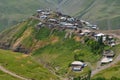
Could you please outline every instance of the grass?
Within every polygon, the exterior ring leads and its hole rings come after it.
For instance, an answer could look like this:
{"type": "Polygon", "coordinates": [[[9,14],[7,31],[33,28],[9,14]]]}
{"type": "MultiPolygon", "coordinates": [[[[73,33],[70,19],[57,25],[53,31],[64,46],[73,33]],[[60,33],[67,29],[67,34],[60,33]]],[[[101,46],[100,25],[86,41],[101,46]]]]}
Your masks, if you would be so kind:
{"type": "MultiPolygon", "coordinates": [[[[67,72],[69,68],[69,66],[71,63],[72,62],[75,60],[75,57],[74,57],[77,52],[75,51],[81,51],[81,50],[84,51],[82,55],[79,58],[84,61],[86,62],[90,62],[90,63],[95,65],[95,64],[100,57],[101,57],[100,55],[96,55],[91,52],[89,47],[85,46],[86,45],[79,43],[81,42],[78,42],[73,39],[63,39],[63,37],[59,37],[58,35],[59,39],[58,42],[54,43],[55,44],[50,44],[49,42],[49,44],[44,46],[44,47],[37,49],[34,53],[33,51],[33,56],[38,60],[36,61],[40,61],[40,63],[45,64],[49,64],[48,67],[48,68],[51,67],[55,70],[56,74],[61,75],[65,75],[67,72]],[[57,70],[55,69],[58,68],[57,70]]],[[[58,34],[62,36],[63,34],[65,35],[63,31],[61,34],[58,34]]],[[[54,35],[55,35],[59,33],[54,33],[54,35]]],[[[79,53],[81,52],[78,52],[79,53]]]]}
{"type": "Polygon", "coordinates": [[[39,40],[43,40],[49,37],[50,31],[51,30],[45,27],[43,27],[38,31],[39,30],[34,30],[36,31],[32,33],[35,33],[35,39],[39,40]]]}
{"type": "Polygon", "coordinates": [[[9,51],[0,50],[0,64],[9,70],[21,76],[28,78],[39,80],[43,80],[54,79],[56,80],[57,78],[48,71],[47,69],[43,68],[44,67],[40,65],[33,60],[32,59],[31,57],[23,54],[17,53],[16,53],[9,51]]]}
{"type": "Polygon", "coordinates": [[[82,71],[77,71],[79,72],[75,71],[71,71],[67,74],[75,78],[79,78],[81,76],[85,76],[89,75],[90,69],[88,66],[86,67],[84,67],[82,71]]]}
{"type": "MultiPolygon", "coordinates": [[[[120,62],[116,63],[118,64],[113,65],[109,68],[100,72],[93,77],[92,79],[95,79],[101,77],[106,79],[107,80],[112,80],[110,79],[114,77],[119,78],[118,80],[120,79],[120,73],[119,75],[120,71],[120,62]]],[[[115,51],[116,55],[117,57],[120,51],[119,48],[120,50],[120,45],[118,45],[112,49],[115,51]]],[[[116,80],[115,78],[114,80],[116,80]]]]}
{"type": "MultiPolygon", "coordinates": [[[[68,1],[62,0],[66,2],[59,6],[59,10],[64,13],[73,16],[81,17],[87,21],[89,21],[94,24],[98,24],[101,30],[102,29],[107,29],[107,20],[109,16],[111,22],[109,23],[112,23],[110,27],[113,29],[118,29],[119,27],[119,20],[116,19],[120,16],[119,13],[120,13],[119,10],[120,9],[119,6],[120,1],[118,0],[105,0],[101,1],[97,0],[75,0],[77,1],[70,0],[66,0],[68,1]],[[115,17],[113,19],[113,16],[117,16],[115,17]],[[106,23],[103,22],[106,21],[106,23]],[[95,1],[94,3],[92,2],[95,1]]],[[[28,18],[30,16],[35,13],[35,10],[39,8],[50,8],[54,10],[58,7],[60,1],[59,0],[49,1],[39,0],[33,1],[35,0],[26,1],[28,0],[22,1],[18,1],[20,2],[15,1],[15,0],[12,2],[5,0],[6,1],[1,1],[0,10],[0,31],[1,31],[9,26],[13,26],[11,25],[16,24],[24,19],[28,18]],[[3,5],[6,4],[8,5],[3,5]],[[29,5],[26,5],[27,4],[29,5]]]]}
{"type": "Polygon", "coordinates": [[[18,23],[24,19],[28,18],[30,16],[35,13],[36,9],[42,8],[40,9],[45,8],[50,8],[48,7],[53,8],[55,9],[54,6],[56,6],[55,2],[53,1],[50,2],[42,0],[35,0],[37,1],[32,0],[26,1],[28,0],[22,1],[16,1],[14,0],[13,2],[5,0],[3,0],[5,1],[1,0],[0,9],[0,18],[1,16],[0,21],[1,26],[0,27],[0,31],[1,31],[6,28],[18,23]],[[5,5],[6,3],[7,5],[7,6],[5,5]],[[29,5],[26,5],[27,4],[29,5]]]}
{"type": "Polygon", "coordinates": [[[16,78],[15,78],[1,71],[0,72],[0,79],[5,80],[9,80],[7,79],[12,80],[21,80],[16,78]]]}
{"type": "Polygon", "coordinates": [[[120,74],[120,67],[119,69],[120,65],[120,61],[118,64],[111,66],[112,67],[107,69],[103,71],[102,71],[93,77],[93,79],[100,77],[104,77],[106,80],[110,80],[113,76],[114,77],[120,78],[119,75],[120,77],[119,72],[120,74]]]}

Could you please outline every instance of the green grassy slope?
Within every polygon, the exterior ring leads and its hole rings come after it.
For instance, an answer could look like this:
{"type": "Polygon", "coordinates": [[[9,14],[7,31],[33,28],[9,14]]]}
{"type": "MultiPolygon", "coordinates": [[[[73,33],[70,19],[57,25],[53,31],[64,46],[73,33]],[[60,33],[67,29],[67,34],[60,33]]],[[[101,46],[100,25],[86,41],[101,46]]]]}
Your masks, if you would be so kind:
{"type": "Polygon", "coordinates": [[[0,32],[3,28],[4,29],[9,26],[10,28],[10,26],[19,22],[22,20],[27,18],[36,12],[37,9],[42,8],[50,8],[54,9],[56,4],[56,2],[49,2],[46,0],[34,0],[36,1],[32,0],[28,0],[30,1],[26,0],[23,1],[19,0],[19,1],[17,0],[10,1],[6,0],[0,0],[0,32]]]}
{"type": "Polygon", "coordinates": [[[82,14],[80,12],[84,11],[84,10],[90,6],[91,6],[91,4],[95,1],[93,0],[88,0],[90,1],[86,0],[73,0],[75,1],[71,0],[66,0],[66,2],[61,4],[60,8],[61,10],[62,11],[66,14],[68,14],[72,16],[74,16],[76,14],[82,14]]]}
{"type": "Polygon", "coordinates": [[[120,28],[119,24],[120,25],[119,21],[120,19],[120,4],[119,6],[120,1],[118,0],[73,0],[75,1],[71,0],[66,0],[66,2],[62,4],[61,8],[60,6],[61,11],[67,14],[78,17],[87,21],[91,22],[91,23],[99,25],[100,29],[118,29],[120,28]]]}
{"type": "MultiPolygon", "coordinates": [[[[30,79],[41,80],[49,80],[51,79],[56,80],[57,78],[53,75],[45,68],[34,61],[31,56],[26,55],[18,53],[16,53],[9,51],[0,50],[0,64],[9,70],[17,74],[30,79]]],[[[18,80],[16,79],[15,79],[9,76],[5,77],[4,75],[6,75],[5,73],[3,76],[1,75],[0,78],[4,77],[3,78],[3,79],[7,78],[5,79],[8,80],[10,77],[11,79],[12,80],[18,80]]],[[[2,75],[3,73],[1,72],[2,75]]]]}
{"type": "MultiPolygon", "coordinates": [[[[30,56],[23,55],[19,53],[16,53],[9,51],[0,50],[0,62],[3,66],[12,71],[18,74],[28,78],[33,78],[47,80],[52,76],[53,80],[57,78],[53,75],[46,75],[51,73],[48,70],[52,71],[53,73],[63,78],[63,77],[67,77],[70,74],[74,74],[70,72],[70,63],[74,61],[75,60],[79,60],[83,61],[88,62],[95,67],[98,60],[100,60],[100,59],[102,55],[99,54],[101,49],[109,48],[107,46],[101,45],[103,46],[98,46],[98,43],[92,39],[88,39],[87,37],[80,37],[76,36],[73,34],[71,38],[64,39],[65,35],[67,31],[63,30],[53,29],[48,28],[48,26],[44,26],[38,30],[36,26],[39,22],[39,21],[32,18],[30,18],[18,24],[0,33],[0,46],[1,44],[1,43],[10,44],[10,48],[9,49],[13,50],[19,46],[23,48],[27,49],[31,52],[29,54],[30,56]],[[81,43],[80,41],[84,42],[82,41],[85,40],[85,43],[81,43]],[[37,75],[42,75],[40,76],[37,75]],[[44,69],[43,67],[44,65],[44,69]]],[[[113,48],[114,51],[118,51],[117,53],[120,51],[116,50],[119,49],[119,46],[113,48]]],[[[89,67],[88,66],[86,70],[83,71],[88,71],[89,69],[88,70],[89,67]]]]}
{"type": "MultiPolygon", "coordinates": [[[[93,76],[93,78],[92,78],[93,80],[120,80],[120,74],[119,73],[120,73],[120,62],[116,63],[115,65],[112,65],[110,68],[107,69],[100,72],[94,76],[93,76]],[[99,79],[98,78],[99,78],[99,79]],[[101,79],[100,79],[101,78],[101,79]]],[[[118,55],[119,54],[120,50],[119,50],[120,49],[120,45],[117,46],[112,49],[115,51],[116,54],[118,55]]]]}
{"type": "MultiPolygon", "coordinates": [[[[100,59],[101,55],[93,53],[91,50],[91,48],[85,44],[83,44],[76,40],[76,38],[77,36],[72,35],[72,38],[70,39],[64,39],[64,37],[66,33],[66,31],[56,30],[55,28],[54,32],[52,29],[47,28],[47,26],[41,28],[40,30],[35,28],[35,27],[39,22],[38,20],[30,19],[29,19],[11,28],[4,31],[0,34],[1,40],[0,38],[0,42],[4,42],[8,44],[9,43],[11,47],[9,48],[12,49],[18,47],[16,46],[22,45],[22,47],[30,50],[32,56],[35,61],[36,62],[40,64],[45,66],[47,69],[52,70],[55,74],[66,77],[68,75],[64,75],[66,74],[70,75],[69,74],[70,63],[74,61],[75,60],[81,60],[86,62],[90,62],[93,65],[100,59]],[[80,59],[75,59],[75,55],[76,55],[80,56],[78,58],[80,59]],[[51,31],[53,31],[52,34],[51,33],[50,35],[51,31]]],[[[27,65],[28,64],[25,64],[25,69],[27,65]]],[[[14,72],[14,69],[10,68],[8,69],[12,69],[14,72]]],[[[18,65],[19,63],[15,65],[18,65]]],[[[22,73],[22,72],[23,71],[19,72],[22,73]]],[[[23,74],[26,75],[26,74],[28,73],[23,74]]],[[[10,65],[13,66],[14,66],[14,65],[10,65]]],[[[25,59],[27,59],[26,57],[25,59]]],[[[32,66],[31,64],[30,66],[32,66]]],[[[82,41],[82,38],[81,39],[82,41]]],[[[88,69],[87,70],[88,72],[88,69]]]]}
{"type": "Polygon", "coordinates": [[[16,78],[15,78],[1,71],[0,72],[0,78],[3,80],[9,80],[7,79],[12,80],[21,80],[16,78]]]}
{"type": "Polygon", "coordinates": [[[12,1],[4,0],[0,0],[0,31],[5,28],[12,25],[13,24],[15,24],[26,18],[35,13],[35,10],[39,8],[50,8],[54,10],[57,8],[59,8],[60,11],[66,14],[84,19],[84,20],[89,21],[94,24],[98,24],[101,29],[119,29],[120,12],[119,9],[120,9],[119,5],[120,1],[118,0],[86,0],[35,0],[37,1],[31,0],[18,1],[16,0],[12,1]],[[110,28],[106,27],[109,26],[110,28]]]}
{"type": "Polygon", "coordinates": [[[82,17],[84,19],[93,22],[91,23],[95,23],[99,25],[99,27],[100,25],[102,29],[116,29],[120,28],[119,26],[120,24],[119,25],[120,15],[120,10],[119,12],[120,6],[119,5],[120,1],[118,0],[113,0],[115,1],[111,0],[105,0],[99,1],[101,0],[96,0],[96,1],[93,5],[93,7],[88,10],[82,17]]]}
{"type": "Polygon", "coordinates": [[[102,71],[96,75],[95,76],[92,80],[99,80],[98,78],[103,78],[101,79],[100,80],[120,80],[120,73],[119,75],[120,71],[120,62],[115,65],[111,66],[112,67],[102,71]]]}

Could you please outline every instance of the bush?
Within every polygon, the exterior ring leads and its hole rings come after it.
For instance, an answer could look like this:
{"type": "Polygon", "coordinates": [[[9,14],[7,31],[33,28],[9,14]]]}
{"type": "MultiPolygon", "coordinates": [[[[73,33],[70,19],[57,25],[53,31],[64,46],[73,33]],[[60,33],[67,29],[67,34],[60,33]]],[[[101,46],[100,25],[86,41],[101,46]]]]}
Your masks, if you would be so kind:
{"type": "Polygon", "coordinates": [[[97,41],[96,41],[92,39],[88,39],[85,41],[87,46],[89,46],[92,52],[96,54],[100,54],[103,50],[104,49],[104,45],[101,41],[101,39],[97,41]]]}
{"type": "Polygon", "coordinates": [[[120,80],[120,78],[118,78],[113,76],[111,79],[112,80],[120,80]]]}
{"type": "Polygon", "coordinates": [[[96,78],[92,80],[107,80],[103,77],[98,77],[96,78]]]}

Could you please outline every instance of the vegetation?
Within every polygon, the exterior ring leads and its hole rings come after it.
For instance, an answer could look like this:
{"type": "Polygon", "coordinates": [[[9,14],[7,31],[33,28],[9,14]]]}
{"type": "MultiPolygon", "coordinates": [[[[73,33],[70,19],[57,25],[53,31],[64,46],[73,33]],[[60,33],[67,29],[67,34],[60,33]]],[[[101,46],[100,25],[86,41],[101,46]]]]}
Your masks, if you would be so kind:
{"type": "MultiPolygon", "coordinates": [[[[120,80],[120,76],[119,78],[120,74],[119,76],[120,68],[120,62],[116,63],[118,64],[113,65],[109,68],[100,72],[93,77],[92,79],[95,80],[120,80]]],[[[118,45],[112,49],[115,51],[116,55],[118,55],[120,51],[120,49],[119,51],[120,45],[118,45]]]]}
{"type": "Polygon", "coordinates": [[[9,80],[7,79],[12,80],[20,80],[18,79],[13,77],[1,71],[0,72],[0,78],[3,80],[9,80]]]}
{"type": "Polygon", "coordinates": [[[36,9],[43,8],[50,8],[54,10],[56,10],[57,7],[58,9],[58,10],[66,14],[68,14],[72,16],[79,17],[81,19],[83,19],[90,22],[94,24],[97,24],[100,28],[101,29],[119,29],[119,25],[120,16],[119,5],[120,1],[118,0],[102,0],[104,1],[96,0],[75,0],[77,1],[69,0],[35,0],[37,1],[32,0],[26,1],[28,0],[20,1],[16,1],[14,0],[13,2],[6,0],[0,0],[1,3],[0,8],[0,31],[1,31],[11,25],[16,24],[21,21],[29,17],[33,14],[34,14],[36,9]],[[6,4],[8,5],[5,5],[6,4]],[[29,5],[26,5],[27,4],[29,5]]]}
{"type": "MultiPolygon", "coordinates": [[[[80,61],[87,62],[92,65],[95,66],[97,62],[101,57],[101,52],[106,49],[110,49],[110,47],[106,46],[102,43],[102,38],[99,39],[98,42],[91,38],[87,37],[79,37],[80,41],[79,41],[74,38],[79,36],[72,35],[72,37],[70,38],[64,38],[66,33],[66,31],[64,30],[58,30],[54,29],[54,30],[47,28],[47,26],[42,27],[39,29],[37,29],[36,25],[40,22],[37,20],[31,19],[29,19],[25,21],[12,28],[6,30],[1,33],[0,36],[1,37],[0,42],[4,42],[11,43],[10,48],[11,49],[15,47],[16,48],[20,45],[22,45],[22,49],[30,49],[30,54],[28,55],[23,54],[19,53],[16,53],[9,51],[0,50],[0,64],[9,70],[13,72],[17,73],[17,74],[27,78],[36,79],[47,80],[52,78],[54,80],[59,79],[54,75],[57,75],[63,78],[64,77],[66,77],[70,75],[74,75],[77,80],[79,76],[80,75],[89,73],[90,69],[89,66],[85,67],[83,71],[84,72],[76,73],[72,72],[70,68],[70,64],[74,61],[76,60],[80,61]],[[83,43],[79,42],[83,40],[83,43]]],[[[113,49],[117,54],[119,51],[119,45],[111,49],[113,49]]],[[[94,78],[92,79],[102,79],[105,77],[101,76],[98,76],[94,78]]],[[[120,78],[116,76],[111,77],[114,78],[120,78]]]]}
{"type": "MultiPolygon", "coordinates": [[[[56,80],[57,78],[47,70],[48,69],[42,68],[44,67],[40,65],[33,60],[31,56],[26,55],[18,53],[16,53],[9,51],[0,50],[0,64],[9,70],[16,73],[17,74],[30,79],[45,80],[52,79],[56,80]]],[[[6,79],[9,79],[9,76],[7,76],[6,79]]],[[[4,75],[3,77],[5,77],[4,75]]]]}
{"type": "Polygon", "coordinates": [[[18,23],[25,20],[27,18],[34,14],[36,11],[36,9],[43,8],[49,8],[49,7],[53,9],[56,8],[53,6],[56,6],[56,2],[53,2],[57,0],[52,1],[42,0],[35,0],[37,1],[31,0],[17,1],[15,0],[11,2],[12,1],[4,0],[0,0],[1,4],[0,5],[0,31],[1,31],[9,26],[10,28],[10,26],[18,23]]]}
{"type": "MultiPolygon", "coordinates": [[[[33,51],[33,56],[38,60],[45,61],[40,63],[46,64],[48,67],[52,67],[51,68],[56,70],[56,72],[57,74],[62,75],[66,74],[69,68],[69,65],[72,61],[77,60],[88,62],[92,63],[92,64],[99,60],[101,56],[102,55],[96,54],[95,54],[90,50],[89,46],[88,46],[84,44],[79,43],[81,42],[77,42],[73,39],[63,39],[62,37],[62,39],[59,37],[57,42],[53,44],[49,44],[44,46],[45,47],[40,48],[34,52],[33,51]],[[57,68],[58,68],[57,71],[56,68],[57,68]]],[[[62,36],[62,31],[61,34],[62,36]]]]}
{"type": "Polygon", "coordinates": [[[38,40],[42,40],[46,38],[49,38],[50,33],[50,29],[48,28],[43,27],[39,30],[35,30],[36,35],[35,33],[35,38],[38,40]]]}
{"type": "Polygon", "coordinates": [[[85,44],[86,42],[87,46],[89,46],[91,51],[96,54],[99,54],[103,52],[105,46],[103,42],[102,41],[102,37],[100,37],[98,41],[96,41],[93,39],[88,39],[90,38],[85,39],[85,44]]]}

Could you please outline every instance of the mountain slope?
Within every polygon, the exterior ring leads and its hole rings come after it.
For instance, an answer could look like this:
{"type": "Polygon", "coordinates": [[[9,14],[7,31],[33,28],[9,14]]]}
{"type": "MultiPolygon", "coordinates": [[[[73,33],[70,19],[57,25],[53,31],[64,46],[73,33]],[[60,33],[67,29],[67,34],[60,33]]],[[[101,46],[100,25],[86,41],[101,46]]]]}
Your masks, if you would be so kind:
{"type": "MultiPolygon", "coordinates": [[[[48,80],[52,79],[53,80],[57,80],[57,77],[54,75],[49,71],[47,71],[49,70],[45,68],[34,60],[31,56],[23,54],[13,52],[9,51],[1,50],[0,48],[0,64],[5,68],[13,73],[14,73],[21,76],[29,79],[42,80],[48,80]]],[[[2,76],[0,76],[1,79],[3,77],[3,80],[19,80],[19,79],[11,77],[8,73],[6,76],[4,76],[6,74],[3,72],[0,73],[5,74],[2,76]]]]}
{"type": "MultiPolygon", "coordinates": [[[[7,49],[9,49],[16,52],[20,52],[26,54],[31,55],[34,60],[41,65],[43,65],[45,68],[51,70],[49,71],[56,75],[62,80],[64,79],[62,78],[68,78],[71,74],[70,63],[74,61],[75,60],[81,60],[87,62],[89,61],[91,64],[95,65],[96,61],[100,59],[101,55],[93,53],[88,46],[81,43],[79,41],[84,39],[85,38],[81,38],[81,39],[73,34],[70,38],[65,39],[66,34],[70,31],[69,30],[67,31],[63,29],[55,28],[49,28],[49,26],[44,26],[40,28],[40,29],[36,27],[39,22],[40,21],[32,18],[29,19],[11,28],[4,31],[0,34],[1,39],[0,40],[0,48],[7,49]],[[81,54],[78,54],[79,53],[81,54]],[[97,56],[94,56],[95,55],[97,56]]],[[[88,74],[89,70],[90,72],[90,67],[89,69],[88,65],[82,73],[84,73],[84,75],[88,74]]]]}
{"type": "Polygon", "coordinates": [[[96,24],[102,29],[119,29],[120,27],[120,22],[119,24],[120,17],[120,13],[119,8],[120,10],[120,4],[119,6],[120,1],[118,0],[88,0],[90,1],[86,0],[67,0],[65,3],[64,2],[60,8],[61,10],[62,11],[67,14],[78,17],[81,19],[83,19],[90,22],[94,24],[96,24]]]}
{"type": "MultiPolygon", "coordinates": [[[[59,21],[60,16],[56,16],[58,15],[58,13],[50,11],[51,14],[47,17],[49,18],[43,20],[37,16],[39,15],[37,14],[26,20],[8,29],[7,29],[1,33],[0,34],[0,48],[5,49],[7,49],[16,52],[21,52],[18,54],[23,53],[28,55],[26,56],[30,56],[33,58],[30,58],[36,62],[36,63],[41,65],[43,66],[45,70],[49,70],[49,71],[60,79],[63,80],[71,76],[72,75],[75,77],[73,78],[80,77],[81,74],[86,75],[92,70],[90,69],[96,69],[97,63],[101,58],[102,57],[101,53],[104,51],[102,50],[111,49],[115,51],[118,51],[113,49],[119,49],[116,47],[112,48],[108,46],[96,41],[92,36],[81,36],[77,35],[80,34],[79,32],[73,29],[61,28],[56,22],[56,25],[53,25],[54,22],[49,22],[50,17],[51,18],[54,18],[58,20],[59,21]],[[87,62],[88,66],[81,72],[80,72],[77,74],[71,71],[70,65],[73,61],[77,61],[75,60],[81,60],[79,61],[87,62]],[[42,25],[39,24],[43,23],[42,24],[42,25]]],[[[5,63],[3,61],[8,61],[4,59],[1,63],[5,63]]],[[[1,51],[2,53],[0,54],[6,53],[8,52],[6,52],[1,51]]],[[[116,57],[119,53],[120,52],[116,52],[116,57]]],[[[4,58],[5,57],[1,55],[1,57],[2,57],[4,58]]],[[[26,74],[23,74],[27,76],[27,71],[26,74]]],[[[13,66],[15,66],[14,65],[10,65],[13,66]]],[[[18,70],[14,71],[17,72],[17,71],[18,70]]],[[[9,63],[11,62],[6,62],[9,63]]],[[[12,69],[11,67],[10,70],[12,69]]],[[[43,76],[45,75],[44,73],[43,76]]],[[[16,67],[19,63],[16,66],[15,64],[16,67]]]]}
{"type": "Polygon", "coordinates": [[[69,15],[74,16],[78,18],[83,19],[90,22],[94,24],[97,24],[100,28],[101,29],[119,29],[120,23],[119,24],[120,16],[120,10],[119,12],[120,7],[119,5],[120,1],[118,0],[85,0],[35,0],[37,1],[31,0],[17,1],[15,0],[11,2],[12,1],[4,0],[0,0],[0,30],[1,30],[7,27],[17,23],[31,15],[34,14],[36,9],[43,8],[50,8],[54,10],[58,9],[57,10],[69,15]]]}
{"type": "Polygon", "coordinates": [[[35,13],[36,10],[40,8],[50,8],[54,9],[56,4],[56,3],[52,1],[53,2],[47,2],[50,0],[34,0],[36,1],[32,0],[28,0],[30,1],[26,0],[22,1],[18,0],[20,1],[16,0],[11,1],[5,0],[0,0],[0,32],[3,28],[4,29],[7,27],[17,23],[24,19],[28,18],[30,16],[35,13]]]}

